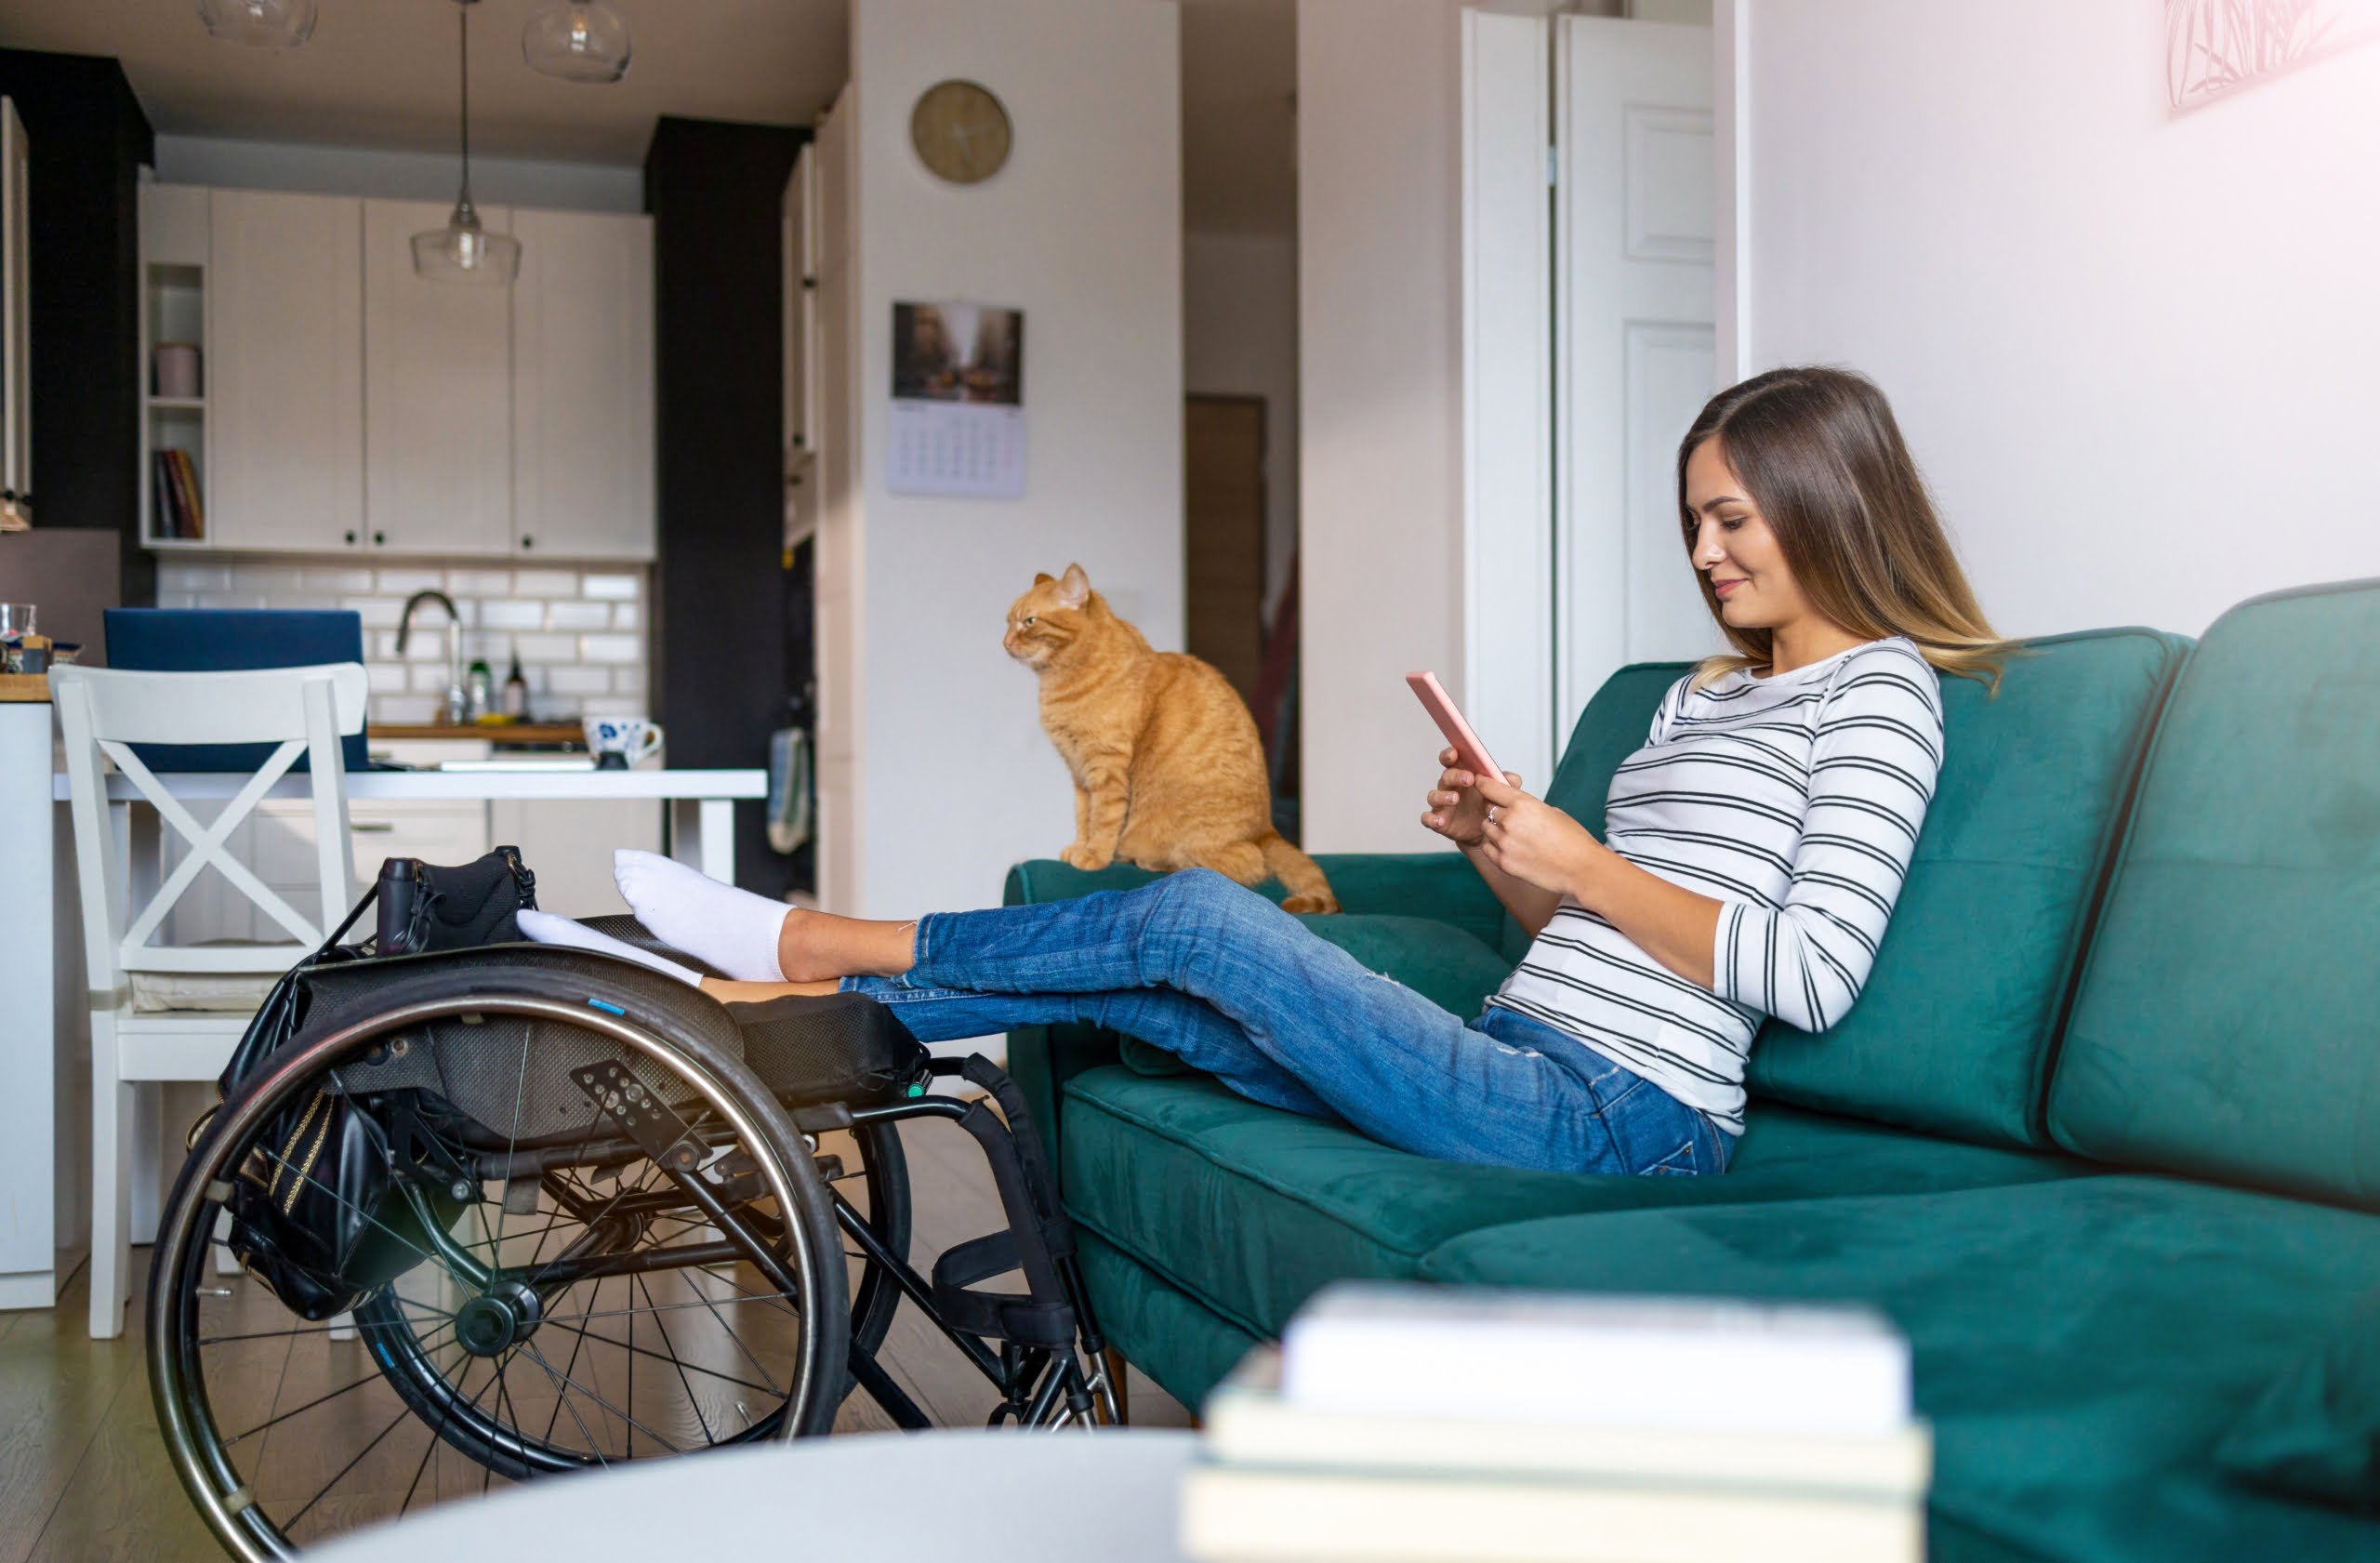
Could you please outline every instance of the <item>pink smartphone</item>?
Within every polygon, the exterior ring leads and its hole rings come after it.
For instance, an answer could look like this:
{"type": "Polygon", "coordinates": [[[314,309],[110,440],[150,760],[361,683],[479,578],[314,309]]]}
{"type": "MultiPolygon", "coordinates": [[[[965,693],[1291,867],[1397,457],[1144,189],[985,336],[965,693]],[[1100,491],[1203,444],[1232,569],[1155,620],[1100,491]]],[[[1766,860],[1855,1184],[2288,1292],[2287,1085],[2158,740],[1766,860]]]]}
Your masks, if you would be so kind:
{"type": "Polygon", "coordinates": [[[1432,671],[1409,672],[1405,679],[1455,751],[1461,762],[1476,775],[1488,775],[1501,781],[1506,774],[1497,765],[1479,738],[1432,671]]]}

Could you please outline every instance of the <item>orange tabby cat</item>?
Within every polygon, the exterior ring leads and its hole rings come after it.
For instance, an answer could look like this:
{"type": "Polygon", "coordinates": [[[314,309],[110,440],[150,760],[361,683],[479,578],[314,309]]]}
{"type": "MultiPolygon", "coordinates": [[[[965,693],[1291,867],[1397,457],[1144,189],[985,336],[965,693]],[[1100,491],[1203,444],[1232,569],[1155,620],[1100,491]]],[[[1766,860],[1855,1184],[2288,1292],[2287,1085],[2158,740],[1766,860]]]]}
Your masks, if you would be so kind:
{"type": "Polygon", "coordinates": [[[1267,773],[1255,724],[1242,699],[1215,668],[1185,654],[1156,653],[1133,626],[1116,616],[1077,564],[1058,579],[1042,573],[1009,612],[1003,647],[1039,676],[1041,721],[1075,781],[1076,841],[1059,854],[1070,866],[1094,870],[1118,858],[1160,872],[1202,866],[1250,886],[1276,875],[1291,893],[1281,904],[1291,912],[1336,912],[1340,906],[1316,862],[1273,829],[1267,773]]]}

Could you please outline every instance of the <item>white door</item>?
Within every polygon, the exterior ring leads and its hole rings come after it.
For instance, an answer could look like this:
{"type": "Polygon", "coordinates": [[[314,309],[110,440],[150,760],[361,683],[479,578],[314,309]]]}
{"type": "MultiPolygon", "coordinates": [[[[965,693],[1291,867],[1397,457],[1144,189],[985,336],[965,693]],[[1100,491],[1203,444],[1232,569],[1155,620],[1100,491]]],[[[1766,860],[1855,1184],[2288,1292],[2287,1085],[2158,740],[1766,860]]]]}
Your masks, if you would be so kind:
{"type": "Polygon", "coordinates": [[[206,285],[206,387],[212,429],[206,520],[209,537],[219,548],[321,551],[360,546],[364,534],[363,203],[350,198],[217,189],[209,197],[206,285]]]}
{"type": "Polygon", "coordinates": [[[654,298],[652,222],[646,216],[516,211],[513,231],[523,242],[522,268],[512,293],[513,519],[520,552],[570,559],[650,561],[655,552],[655,435],[654,392],[654,298]]]}
{"type": "Polygon", "coordinates": [[[1715,386],[1712,37],[1710,29],[1564,15],[1555,20],[1555,132],[1561,168],[1556,193],[1556,380],[1561,406],[1556,460],[1556,699],[1560,731],[1566,733],[1603,680],[1628,662],[1696,656],[1724,648],[1691,574],[1675,498],[1675,445],[1715,386]]]}
{"type": "MultiPolygon", "coordinates": [[[[445,224],[450,208],[443,204],[370,200],[364,203],[364,394],[367,462],[364,502],[369,543],[377,550],[420,554],[505,554],[513,547],[509,298],[508,289],[423,279],[412,270],[410,236],[445,224]]],[[[509,232],[510,213],[504,208],[482,208],[480,215],[489,230],[509,232]]]]}

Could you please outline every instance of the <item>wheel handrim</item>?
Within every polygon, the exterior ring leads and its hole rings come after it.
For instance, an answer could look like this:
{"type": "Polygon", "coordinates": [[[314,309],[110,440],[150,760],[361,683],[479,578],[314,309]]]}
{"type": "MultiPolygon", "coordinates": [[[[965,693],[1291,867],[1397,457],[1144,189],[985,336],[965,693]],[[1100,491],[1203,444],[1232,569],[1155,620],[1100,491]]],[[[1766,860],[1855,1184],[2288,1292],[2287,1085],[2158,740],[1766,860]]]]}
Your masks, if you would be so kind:
{"type": "MultiPolygon", "coordinates": [[[[257,1558],[289,1556],[288,1535],[349,1474],[343,1469],[296,1512],[260,1498],[231,1451],[252,1437],[265,1435],[249,1458],[261,1466],[276,1426],[380,1378],[404,1400],[397,1418],[347,1464],[352,1469],[408,1415],[430,1420],[403,1391],[406,1373],[416,1390],[450,1383],[435,1358],[442,1348],[469,1361],[497,1364],[477,1386],[482,1401],[494,1385],[498,1396],[484,1405],[472,1401],[469,1369],[455,1376],[420,1459],[426,1468],[441,1442],[460,1448],[449,1432],[476,1431],[496,1447],[497,1431],[523,1424],[503,1365],[526,1355],[562,1382],[553,1386],[554,1420],[570,1401],[573,1372],[537,1347],[539,1331],[577,1332],[579,1346],[599,1329],[593,1305],[560,1309],[521,1297],[519,1276],[501,1281],[512,1290],[508,1340],[496,1344],[495,1354],[476,1357],[454,1347],[450,1320],[431,1320],[456,1311],[399,1295],[400,1282],[384,1287],[355,1307],[358,1338],[371,1354],[367,1369],[322,1398],[282,1412],[276,1400],[266,1422],[226,1437],[212,1399],[204,1349],[258,1337],[209,1336],[203,1315],[203,1284],[220,1201],[209,1197],[276,1107],[310,1081],[327,1078],[384,1035],[466,1014],[508,1014],[598,1033],[683,1082],[729,1143],[747,1149],[800,1143],[753,1083],[728,1081],[701,1061],[636,1026],[558,1001],[525,996],[479,996],[406,1006],[326,1038],[286,1050],[291,1056],[228,1107],[185,1172],[160,1234],[155,1257],[159,1276],[148,1331],[160,1426],[185,1486],[218,1535],[240,1556],[257,1558]]],[[[762,1194],[785,1214],[769,1239],[783,1249],[785,1265],[804,1280],[801,1307],[772,1295],[791,1348],[783,1382],[766,1372],[751,1376],[738,1423],[704,1445],[753,1441],[818,1429],[815,1403],[826,1382],[839,1384],[846,1326],[840,1265],[831,1289],[816,1285],[822,1255],[796,1183],[808,1167],[772,1151],[749,1157],[762,1194]],[[787,1414],[798,1400],[805,1410],[800,1419],[787,1414]]],[[[667,1264],[667,1240],[658,1245],[665,1261],[618,1278],[622,1292],[645,1291],[645,1301],[613,1312],[628,1320],[628,1384],[632,1394],[640,1367],[636,1329],[640,1312],[659,1324],[661,1305],[652,1299],[655,1277],[665,1288],[686,1274],[708,1274],[689,1264],[667,1264]]],[[[515,1439],[508,1477],[606,1462],[591,1431],[585,1441],[598,1458],[571,1458],[563,1441],[515,1439]]],[[[684,1360],[674,1342],[665,1349],[645,1346],[643,1355],[672,1360],[652,1372],[674,1371],[689,1402],[700,1405],[693,1377],[715,1368],[684,1360]]],[[[308,1325],[284,1313],[297,1327],[275,1333],[289,1340],[289,1350],[329,1348],[328,1325],[308,1325]]],[[[497,1273],[512,1259],[500,1214],[487,1251],[497,1273]]],[[[641,1258],[632,1248],[582,1260],[594,1267],[641,1258]]],[[[536,1032],[525,1030],[522,1040],[523,1075],[536,1032]]],[[[498,1309],[482,1309],[485,1321],[503,1322],[498,1309]]],[[[440,1285],[456,1279],[454,1265],[444,1265],[440,1285]]],[[[637,1421],[629,1408],[614,1405],[612,1412],[637,1421]]],[[[399,1512],[411,1505],[415,1494],[409,1487],[399,1512]]],[[[682,1308],[691,1315],[700,1305],[688,1299],[682,1308]]]]}

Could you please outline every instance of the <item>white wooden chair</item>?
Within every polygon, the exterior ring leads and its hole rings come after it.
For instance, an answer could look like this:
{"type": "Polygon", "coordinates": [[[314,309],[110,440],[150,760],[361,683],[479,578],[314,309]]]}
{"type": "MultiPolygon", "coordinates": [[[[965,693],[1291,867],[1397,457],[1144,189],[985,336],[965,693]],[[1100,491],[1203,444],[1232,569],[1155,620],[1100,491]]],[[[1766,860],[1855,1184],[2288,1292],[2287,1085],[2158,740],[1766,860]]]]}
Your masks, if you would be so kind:
{"type": "Polygon", "coordinates": [[[86,954],[93,1071],[90,1332],[111,1338],[123,1332],[130,1251],[134,1087],[139,1082],[212,1080],[219,1075],[254,1013],[152,1011],[155,990],[194,974],[255,976],[258,989],[324,942],[354,900],[341,737],[363,730],[367,676],[358,663],[200,674],[57,668],[50,677],[67,756],[86,954]],[[302,754],[309,758],[321,921],[305,917],[225,849],[225,842],[302,754]],[[271,755],[210,821],[202,823],[128,747],[149,744],[275,744],[271,755]],[[289,938],[285,941],[172,947],[155,942],[173,906],[209,865],[289,938]],[[183,842],[182,859],[159,881],[154,865],[136,862],[128,795],[111,799],[107,761],[183,842]]]}

